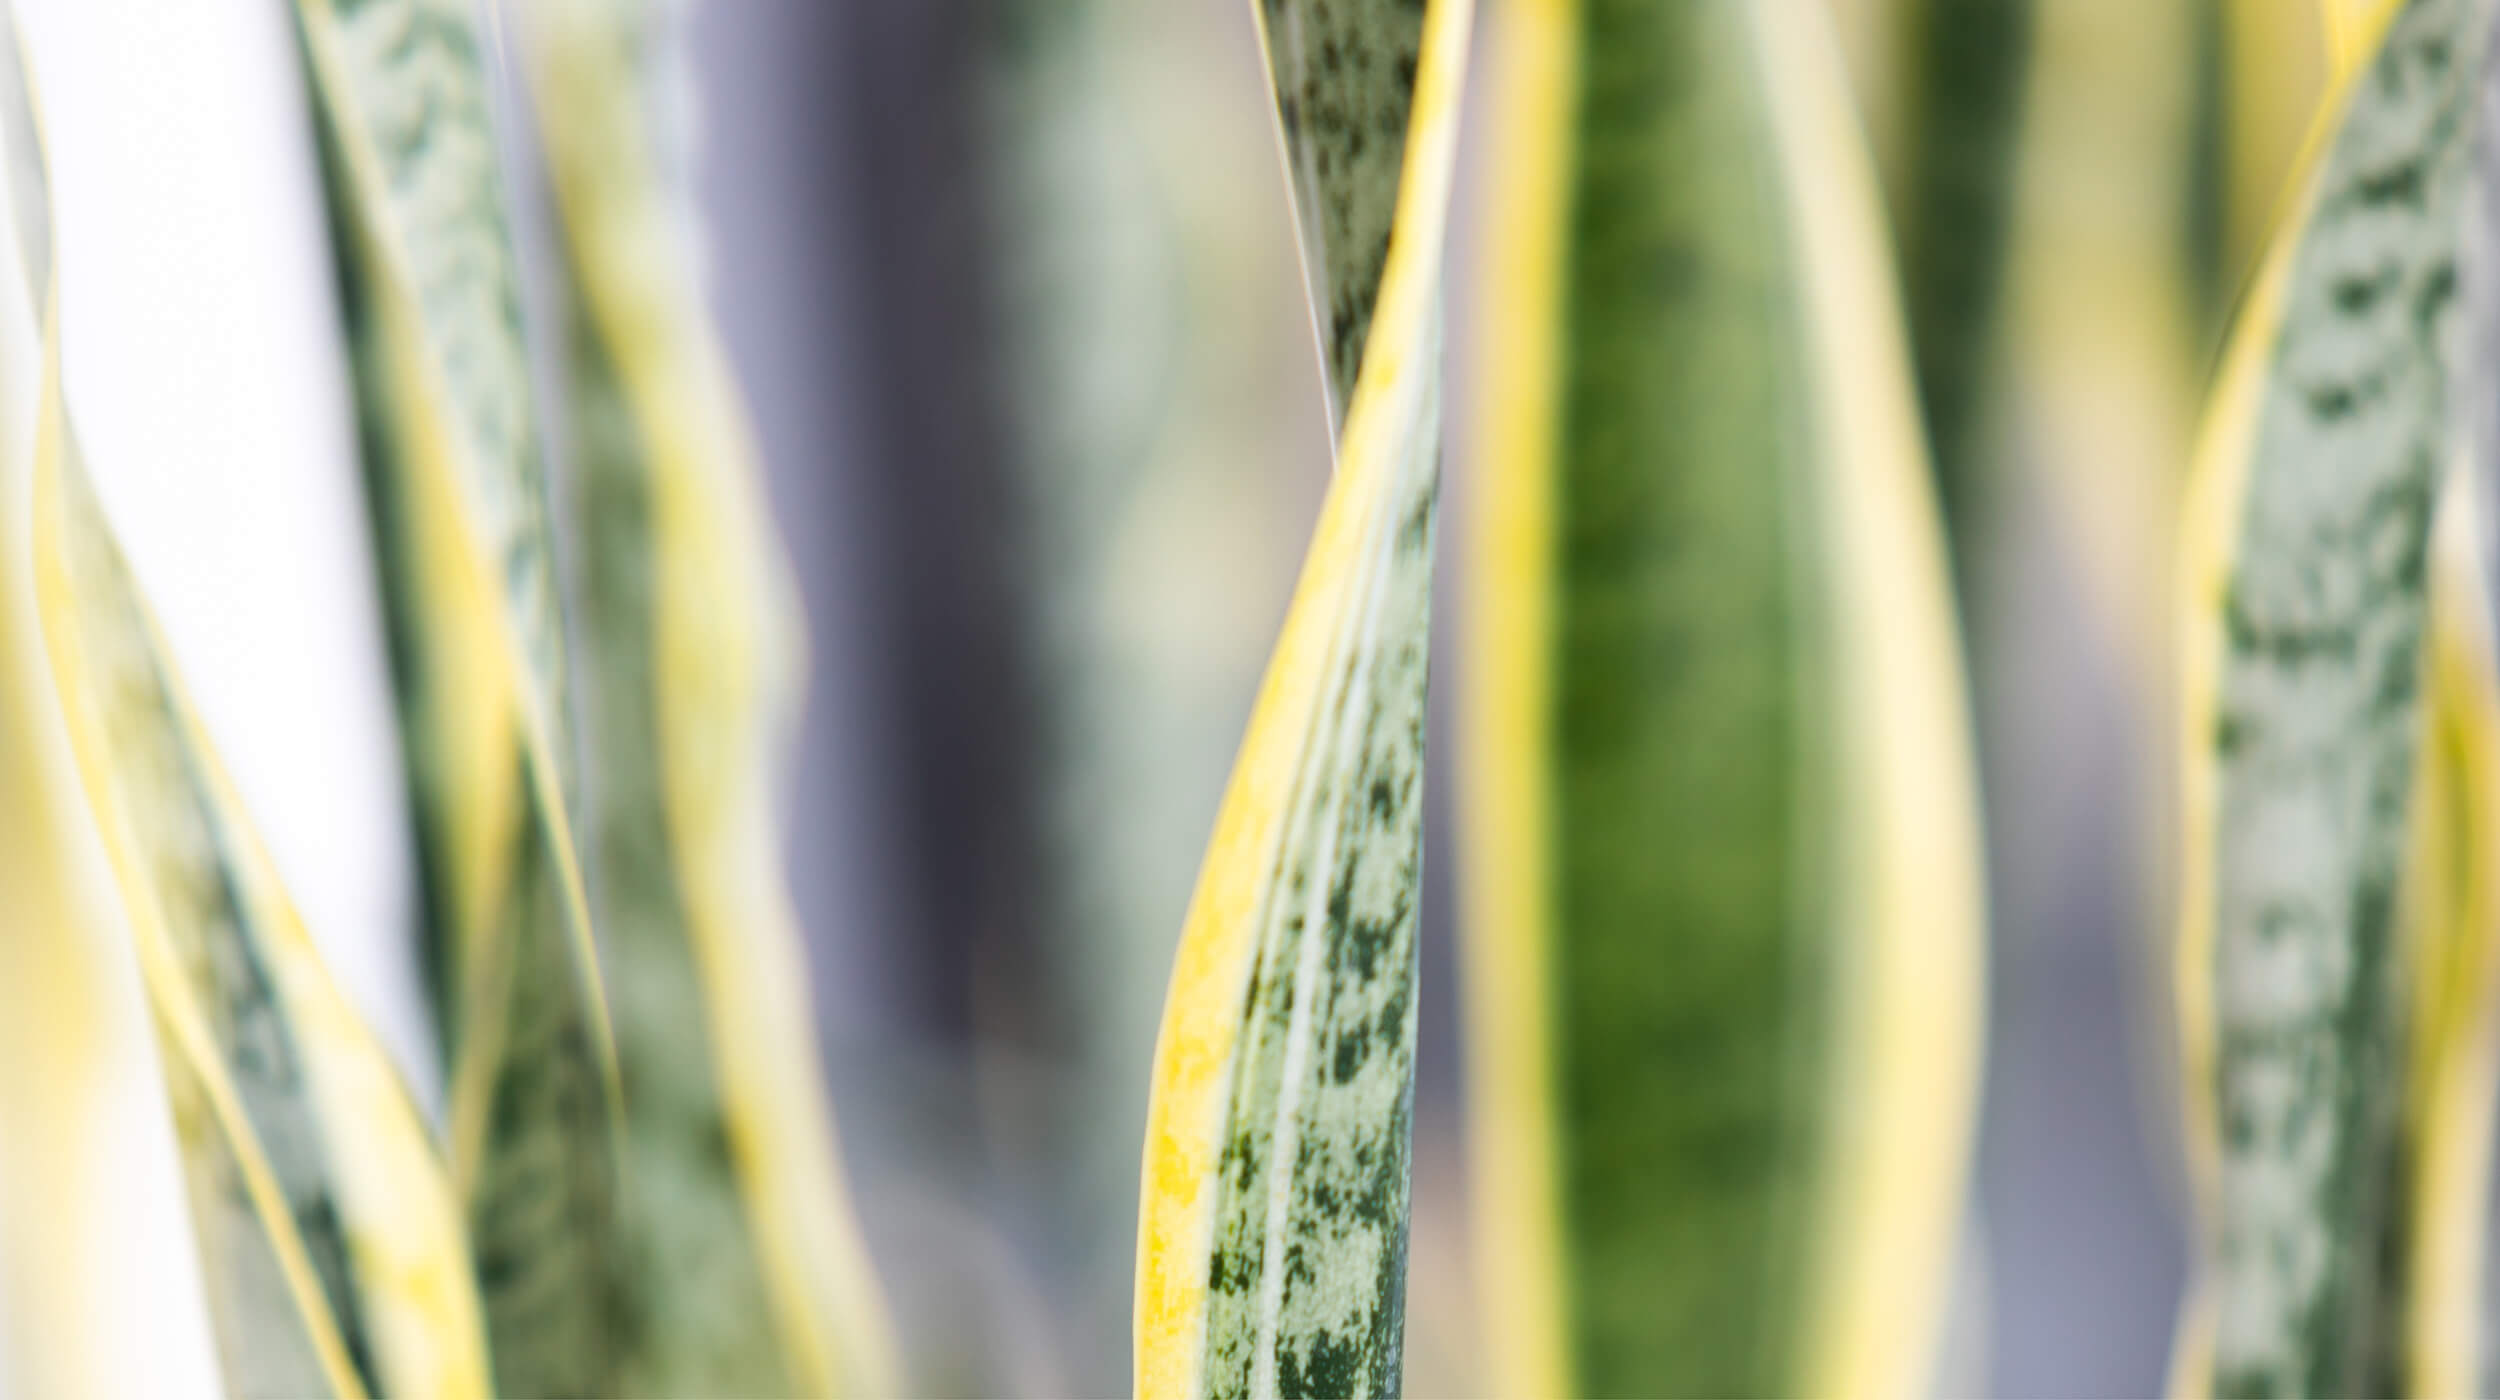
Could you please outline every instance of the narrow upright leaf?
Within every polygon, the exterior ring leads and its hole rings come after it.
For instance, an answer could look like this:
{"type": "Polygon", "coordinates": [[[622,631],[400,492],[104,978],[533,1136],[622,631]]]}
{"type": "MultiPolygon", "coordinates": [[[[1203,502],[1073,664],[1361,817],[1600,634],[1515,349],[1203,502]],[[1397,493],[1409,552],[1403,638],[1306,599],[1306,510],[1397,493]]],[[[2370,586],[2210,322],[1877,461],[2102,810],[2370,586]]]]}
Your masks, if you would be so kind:
{"type": "Polygon", "coordinates": [[[1260,0],[1260,18],[1304,234],[1305,261],[1342,424],[1337,470],[1226,795],[1182,936],[1157,1052],[1145,1151],[1136,1330],[1139,1395],[1395,1395],[1401,1382],[1427,627],[1437,485],[1439,273],[1469,19],[1464,0],[1260,0]]]}
{"type": "Polygon", "coordinates": [[[2014,210],[2019,139],[2032,56],[2035,0],[1918,0],[1901,21],[1906,57],[1903,173],[1898,202],[1904,287],[1920,401],[1934,445],[1938,492],[1967,609],[1975,600],[1976,567],[1999,472],[1990,433],[1993,380],[2003,341],[2000,308],[2014,210]]]}
{"type": "Polygon", "coordinates": [[[616,1072],[572,830],[564,656],[544,479],[526,374],[518,298],[473,11],[466,0],[298,0],[297,14],[323,142],[419,841],[429,958],[449,1063],[452,1162],[468,1211],[501,1392],[534,1395],[606,1394],[618,1385],[626,1310],[618,1214],[616,1072]]]}
{"type": "Polygon", "coordinates": [[[2454,980],[2487,957],[2488,896],[2476,890],[2487,834],[2478,684],[2446,629],[2472,625],[2434,606],[2432,528],[2444,473],[2472,452],[2463,382],[2486,394],[2490,365],[2466,354],[2459,290],[2472,187],[2474,115],[2493,11],[2487,0],[2409,0],[2368,8],[2299,199],[2235,332],[2199,456],[2186,559],[2185,865],[2177,973],[2191,1156],[2204,1209],[2201,1292],[2183,1327],[2175,1386],[2187,1394],[2409,1394],[2456,1382],[2460,1366],[2432,1340],[2454,1332],[2454,1230],[2476,1226],[2426,1213],[2454,1201],[2483,1124],[2441,1114],[2488,1032],[2486,988],[2454,980]]]}
{"type": "Polygon", "coordinates": [[[11,42],[0,42],[0,119],[13,157],[7,172],[18,288],[0,302],[8,354],[40,353],[36,431],[13,448],[31,535],[33,596],[70,753],[115,879],[156,1032],[221,1361],[229,1387],[242,1395],[484,1395],[487,1381],[481,1317],[456,1201],[424,1124],[378,1042],[331,981],[189,705],[93,493],[64,414],[49,209],[33,107],[11,42]]]}
{"type": "Polygon", "coordinates": [[[883,1315],[847,1202],[818,1060],[805,953],[780,873],[774,780],[791,716],[802,636],[743,415],[695,279],[690,202],[660,162],[669,137],[652,89],[672,55],[666,14],[643,0],[529,0],[515,6],[565,245],[572,315],[569,371],[583,672],[590,746],[594,886],[627,1106],[620,1385],[629,1394],[865,1394],[895,1389],[883,1315]]]}
{"type": "Polygon", "coordinates": [[[1963,1203],[1981,1037],[1982,902],[1975,794],[1946,564],[1870,166],[1848,108],[1839,58],[1814,0],[1521,0],[1507,6],[1495,119],[1493,292],[1465,751],[1466,980],[1483,1312],[1494,1388],[1509,1395],[1921,1395],[1928,1382],[1963,1203]]]}

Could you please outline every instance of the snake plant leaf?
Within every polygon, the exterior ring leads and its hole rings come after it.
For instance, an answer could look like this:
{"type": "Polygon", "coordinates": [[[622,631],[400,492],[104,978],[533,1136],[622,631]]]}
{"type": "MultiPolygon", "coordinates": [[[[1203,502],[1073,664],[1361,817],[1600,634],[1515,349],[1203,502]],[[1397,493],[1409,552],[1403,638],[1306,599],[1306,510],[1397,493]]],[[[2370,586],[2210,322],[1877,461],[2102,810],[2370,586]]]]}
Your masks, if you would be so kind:
{"type": "Polygon", "coordinates": [[[158,1034],[227,1383],[240,1395],[486,1395],[484,1325],[457,1200],[427,1127],[378,1041],[335,986],[282,889],[168,664],[60,418],[56,383],[37,468],[44,623],[78,760],[120,884],[158,1034]]]}
{"type": "Polygon", "coordinates": [[[330,979],[188,703],[90,485],[64,412],[47,192],[30,90],[11,52],[0,111],[10,151],[7,197],[24,295],[5,298],[10,353],[40,353],[36,431],[18,441],[11,474],[26,480],[35,610],[69,751],[135,947],[173,1115],[219,1352],[229,1387],[241,1395],[484,1395],[487,1381],[482,1322],[455,1196],[423,1121],[378,1042],[330,979]]]}
{"type": "Polygon", "coordinates": [[[1411,1111],[1427,625],[1437,486],[1439,277],[1470,10],[1461,0],[1370,0],[1352,5],[1269,0],[1259,12],[1305,235],[1304,254],[1343,408],[1338,466],[1219,814],[1181,939],[1157,1047],[1143,1166],[1136,1332],[1138,1395],[1394,1395],[1400,1384],[1411,1111]]]}
{"type": "Polygon", "coordinates": [[[2022,111],[2032,57],[2034,0],[1917,0],[1901,20],[1906,58],[1903,170],[1898,200],[1903,288],[1922,408],[1933,443],[1939,496],[1960,577],[1971,579],[1995,475],[1989,434],[1992,366],[2000,360],[2001,306],[2013,213],[2022,111]]]}
{"type": "Polygon", "coordinates": [[[1403,196],[1402,189],[1427,0],[1369,0],[1343,5],[1317,0],[1252,0],[1273,91],[1298,220],[1311,303],[1328,374],[1332,420],[1342,427],[1364,360],[1403,196]]]}
{"type": "Polygon", "coordinates": [[[804,950],[781,876],[772,776],[791,717],[800,644],[794,591],[765,513],[761,475],[727,365],[700,297],[684,192],[660,163],[668,145],[654,88],[672,54],[665,14],[641,0],[532,0],[514,7],[562,232],[571,305],[572,514],[582,610],[576,653],[585,684],[594,887],[627,1106],[623,1258],[629,1282],[618,1372],[626,1393],[860,1395],[896,1390],[883,1312],[846,1198],[818,1057],[804,950]]]}
{"type": "Polygon", "coordinates": [[[621,1123],[614,1053],[573,836],[571,746],[548,498],[530,397],[516,283],[474,14],[465,0],[298,0],[296,15],[322,141],[418,836],[427,951],[449,1065],[451,1162],[467,1208],[500,1391],[518,1394],[604,1394],[616,1387],[626,1312],[617,1173],[621,1123]]]}
{"type": "Polygon", "coordinates": [[[1982,1014],[1983,907],[1974,784],[1948,575],[1873,179],[1821,10],[1809,0],[1524,0],[1503,7],[1489,343],[1464,747],[1465,981],[1481,1285],[1493,1390],[1512,1395],[1923,1394],[1938,1339],[1975,1115],[1982,1014]]]}
{"type": "MultiPolygon", "coordinates": [[[[2471,221],[2474,116],[2493,8],[2484,0],[2409,0],[2366,15],[2299,198],[2234,333],[2201,446],[2186,535],[2185,863],[2177,972],[2190,1151],[2203,1211],[2201,1290],[2184,1320],[2173,1380],[2182,1393],[2412,1393],[2452,1364],[2407,1342],[2455,1306],[2421,1287],[2453,1271],[2422,1254],[2455,1248],[2426,1223],[2425,1171],[2454,1171],[2461,1148],[2422,1137],[2420,1112],[2482,1027],[2441,1003],[2481,992],[2447,980],[2489,934],[2459,911],[2481,896],[2420,879],[2425,849],[2473,873],[2480,831],[2424,832],[2424,822],[2486,803],[2465,757],[2482,740],[2433,607],[2432,527],[2443,469],[2470,451],[2453,379],[2461,372],[2460,260],[2471,221]]],[[[2471,1119],[2431,1131],[2477,1131],[2471,1119]]]]}

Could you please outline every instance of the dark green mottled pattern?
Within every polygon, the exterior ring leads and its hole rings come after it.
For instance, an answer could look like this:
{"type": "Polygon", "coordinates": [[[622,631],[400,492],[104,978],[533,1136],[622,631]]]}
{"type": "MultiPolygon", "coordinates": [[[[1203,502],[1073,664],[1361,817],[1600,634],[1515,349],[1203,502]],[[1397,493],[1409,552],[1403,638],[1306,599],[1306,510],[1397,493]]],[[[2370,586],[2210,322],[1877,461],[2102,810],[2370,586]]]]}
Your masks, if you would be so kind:
{"type": "MultiPolygon", "coordinates": [[[[1282,837],[1255,931],[1255,959],[1229,1085],[1209,1274],[1203,1386],[1208,1396],[1389,1396],[1401,1391],[1409,1191],[1424,731],[1439,446],[1438,305],[1407,372],[1423,376],[1413,400],[1384,396],[1380,411],[1411,415],[1392,425],[1399,455],[1360,543],[1352,597],[1328,642],[1325,685],[1284,804],[1282,837]]],[[[1425,10],[1425,0],[1260,0],[1314,303],[1321,308],[1335,422],[1341,425],[1362,359],[1388,250],[1425,10]]]]}
{"type": "Polygon", "coordinates": [[[1304,251],[1330,374],[1334,420],[1340,423],[1351,397],[1385,262],[1394,214],[1427,0],[1261,0],[1276,98],[1303,232],[1304,251]]]}
{"type": "Polygon", "coordinates": [[[1399,1393],[1407,1226],[1428,629],[1437,486],[1438,392],[1427,391],[1361,575],[1362,596],[1333,642],[1329,686],[1289,802],[1286,832],[1257,936],[1258,954],[1235,1059],[1209,1283],[1205,1388],[1210,1396],[1392,1396],[1399,1393]]]}
{"type": "MultiPolygon", "coordinates": [[[[616,1389],[625,1306],[618,1248],[615,1110],[605,1094],[597,1032],[560,891],[556,815],[540,808],[522,748],[512,753],[522,801],[507,880],[474,943],[493,966],[453,966],[453,950],[472,943],[451,926],[452,794],[437,760],[446,676],[432,669],[443,630],[475,623],[446,615],[413,547],[415,472],[430,469],[407,452],[417,414],[433,406],[401,401],[390,376],[376,240],[399,247],[419,301],[420,333],[446,384],[485,545],[503,564],[506,615],[518,634],[561,775],[572,771],[545,491],[528,393],[514,270],[472,13],[460,0],[339,0],[334,10],[346,71],[340,92],[315,79],[366,468],[426,896],[425,940],[453,1079],[482,1028],[499,1025],[507,1036],[483,1087],[487,1132],[466,1203],[499,1392],[520,1395],[595,1395],[616,1389]],[[373,144],[391,195],[382,208],[363,207],[341,160],[349,132],[373,144]]],[[[298,0],[309,24],[321,23],[322,0],[298,0]]]]}
{"type": "MultiPolygon", "coordinates": [[[[480,1171],[466,1202],[499,1391],[514,1394],[605,1394],[614,1357],[607,1333],[621,1312],[612,1250],[614,1193],[613,1125],[598,1076],[598,1050],[583,1001],[552,868],[548,834],[530,789],[513,868],[494,921],[504,934],[495,940],[518,984],[500,1007],[470,1004],[453,988],[443,955],[450,943],[444,776],[432,757],[437,739],[435,687],[422,636],[430,623],[421,579],[408,549],[406,483],[374,311],[355,271],[343,281],[343,301],[357,374],[368,488],[382,573],[403,739],[417,822],[428,931],[450,1064],[458,1071],[457,1029],[506,1014],[512,1033],[489,1091],[493,1102],[480,1171]],[[573,1326],[548,1326],[554,1308],[577,1311],[573,1326]]],[[[353,267],[354,240],[341,240],[353,267]]],[[[462,968],[463,987],[481,980],[462,968]]]]}
{"type": "MultiPolygon", "coordinates": [[[[346,1242],[307,1071],[266,962],[254,909],[236,884],[236,843],[249,838],[230,829],[213,799],[204,756],[193,749],[174,685],[130,577],[73,449],[62,465],[59,528],[76,608],[82,674],[74,680],[92,699],[114,760],[115,798],[170,947],[200,1011],[215,1053],[282,1194],[351,1357],[369,1389],[379,1384],[351,1278],[346,1242]]],[[[160,1046],[172,1094],[220,1358],[229,1386],[246,1396],[326,1393],[327,1384],[243,1178],[234,1147],[210,1112],[189,1057],[165,1043],[160,1025],[160,1046]]]]}
{"type": "Polygon", "coordinates": [[[1579,1394],[1740,1396],[1795,1393],[1811,1196],[1820,1149],[1827,954],[1813,934],[1823,803],[1812,608],[1812,408],[1777,161],[1741,0],[1588,0],[1578,42],[1583,64],[1569,200],[1560,436],[1554,738],[1557,1092],[1572,1374],[1579,1394]]]}
{"type": "Polygon", "coordinates": [[[786,1395],[793,1390],[755,1248],[754,1228],[734,1170],[702,994],[661,788],[650,467],[600,331],[577,313],[573,321],[568,383],[572,436],[571,518],[576,524],[581,629],[577,640],[591,757],[592,888],[626,1103],[625,1327],[622,1390],[637,1395],[786,1395]]]}
{"type": "Polygon", "coordinates": [[[2427,541],[2437,477],[2453,446],[2448,374],[2458,330],[2458,255],[2470,169],[2473,106],[2488,0],[2411,0],[2359,84],[2325,163],[2314,212],[2302,233],[2263,399],[2224,609],[2225,651],[2211,738],[2220,775],[2215,904],[2216,1081],[2221,1130],[2215,1391],[2222,1395],[2394,1393],[2402,1300],[2383,1278],[2395,1219],[2403,1034],[2396,915],[2419,730],[2427,541]]]}
{"type": "Polygon", "coordinates": [[[501,945],[511,960],[502,1006],[473,1008],[481,1017],[500,1014],[510,1036],[494,1079],[484,1150],[465,1202],[492,1353],[495,1390],[511,1396],[621,1395],[630,1282],[620,1240],[614,1109],[583,1019],[577,980],[546,844],[531,840],[518,847],[506,918],[532,931],[501,945]]]}
{"type": "Polygon", "coordinates": [[[551,725],[565,713],[563,636],[549,543],[547,487],[530,397],[517,270],[507,229],[495,139],[471,0],[334,0],[338,31],[349,72],[346,100],[364,135],[380,158],[391,207],[373,213],[392,227],[420,303],[424,337],[453,401],[452,410],[469,451],[467,487],[493,557],[502,564],[507,606],[551,725]]]}

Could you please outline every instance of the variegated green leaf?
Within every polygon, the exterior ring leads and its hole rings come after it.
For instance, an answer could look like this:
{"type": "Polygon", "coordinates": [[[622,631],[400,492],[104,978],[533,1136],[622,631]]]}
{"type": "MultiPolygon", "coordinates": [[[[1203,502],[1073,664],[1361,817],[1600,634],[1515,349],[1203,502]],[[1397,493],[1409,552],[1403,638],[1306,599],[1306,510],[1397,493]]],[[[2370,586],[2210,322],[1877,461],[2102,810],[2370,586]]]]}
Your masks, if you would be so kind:
{"type": "Polygon", "coordinates": [[[1815,0],[1519,0],[1504,7],[1492,202],[1498,212],[1473,615],[1464,804],[1468,1008],[1483,1310],[1495,1388],[1514,1395],[1920,1395],[1940,1328],[1975,1109],[1983,937],[1976,807],[1946,569],[1871,169],[1849,110],[1839,58],[1815,0]]]}
{"type": "Polygon", "coordinates": [[[1342,419],[1337,472],[1242,747],[1184,928],[1157,1050],[1145,1155],[1137,1307],[1137,1386],[1139,1395],[1394,1395],[1401,1381],[1424,713],[1438,446],[1439,269],[1469,18],[1462,0],[1263,0],[1260,16],[1304,232],[1304,251],[1342,419]]]}
{"type": "Polygon", "coordinates": [[[514,262],[506,227],[475,16],[466,0],[299,0],[296,8],[323,144],[424,879],[425,936],[449,1062],[452,1162],[467,1205],[500,1389],[513,1394],[605,1394],[619,1383],[625,1310],[616,1153],[620,1123],[613,1054],[573,837],[564,655],[544,478],[528,385],[514,262]]]}
{"type": "Polygon", "coordinates": [[[2449,982],[2489,934],[2487,901],[2426,870],[2476,871],[2488,832],[2456,817],[2490,800],[2464,755],[2485,742],[2442,619],[2434,625],[2432,526],[2443,473],[2470,454],[2459,288],[2473,182],[2474,113],[2494,10],[2485,0],[2376,2],[2351,9],[2338,42],[2351,62],[2296,208],[2237,327],[2201,452],[2187,554],[2186,856],[2178,971],[2191,1146],[2204,1208],[2202,1292],[2183,1329],[2175,1383],[2185,1394],[2412,1393],[2475,1380],[2453,1348],[2456,1290],[2474,1282],[2440,1259],[2471,1221],[2455,1216],[2457,1155],[2484,1130],[2474,1119],[2431,1114],[2489,1020],[2483,988],[2449,982]]]}
{"type": "Polygon", "coordinates": [[[578,643],[590,741],[594,887],[626,1099],[625,1315],[616,1374],[626,1394],[859,1395],[896,1389],[884,1319],[849,1210],[820,1075],[804,950],[781,879],[773,778],[791,716],[799,638],[791,584],[767,520],[744,418],[697,286],[682,173],[661,169],[667,137],[654,86],[672,55],[666,15],[645,0],[530,0],[515,6],[565,245],[571,308],[572,510],[583,605],[578,643]]]}
{"type": "Polygon", "coordinates": [[[48,203],[32,106],[10,42],[0,112],[10,154],[7,195],[23,295],[4,298],[8,354],[40,354],[36,428],[13,449],[33,555],[32,594],[69,751],[116,885],[156,1032],[219,1351],[229,1387],[243,1395],[484,1395],[487,1380],[481,1316],[454,1194],[422,1120],[377,1041],[330,980],[185,698],[85,475],[63,408],[48,203]]]}
{"type": "Polygon", "coordinates": [[[1398,214],[1414,91],[1418,78],[1426,0],[1255,0],[1301,232],[1306,275],[1329,378],[1332,416],[1341,423],[1357,386],[1398,214]]]}

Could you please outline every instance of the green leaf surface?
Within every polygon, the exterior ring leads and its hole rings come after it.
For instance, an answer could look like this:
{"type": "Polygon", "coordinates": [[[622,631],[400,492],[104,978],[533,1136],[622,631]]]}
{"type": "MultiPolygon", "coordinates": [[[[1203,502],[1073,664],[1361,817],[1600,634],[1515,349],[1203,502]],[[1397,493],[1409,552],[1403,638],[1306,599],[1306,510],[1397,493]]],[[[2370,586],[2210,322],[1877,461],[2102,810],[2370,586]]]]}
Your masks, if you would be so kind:
{"type": "Polygon", "coordinates": [[[2474,114],[2492,12],[2481,0],[2411,0],[2339,31],[2354,64],[2290,223],[2240,324],[2203,450],[2189,561],[2188,864],[2180,955],[2183,1048],[2206,1227],[2203,1292],[2182,1353],[2182,1385],[2223,1395],[2409,1392],[2421,1358],[2406,1355],[2417,1237],[2409,1225],[2417,1164],[2405,1112],[2421,1065],[2408,1050],[2413,1003],[2430,968],[2408,950],[2424,739],[2433,521],[2446,468],[2468,450],[2455,387],[2464,368],[2459,270],[2472,185],[2474,114]]]}
{"type": "Polygon", "coordinates": [[[571,318],[572,557],[579,572],[594,888],[627,1106],[620,1387],[631,1394],[884,1394],[896,1388],[883,1312],[849,1211],[820,1074],[805,949],[782,882],[775,781],[792,717],[800,635],[786,565],[766,519],[761,473],[696,281],[693,218],[658,97],[676,37],[659,8],[631,0],[534,0],[515,8],[564,245],[571,318]]]}
{"type": "Polygon", "coordinates": [[[1469,15],[1461,2],[1267,3],[1260,12],[1304,231],[1304,253],[1343,414],[1338,469],[1224,802],[1183,934],[1160,1038],[1147,1137],[1137,1306],[1140,1395],[1388,1395],[1400,1389],[1407,1227],[1425,700],[1439,437],[1439,267],[1469,15]]]}
{"type": "Polygon", "coordinates": [[[1981,928],[1975,806],[1945,565],[1872,180],[1820,10],[1788,0],[1588,1],[1513,6],[1501,96],[1485,486],[1470,574],[1475,602],[1466,787],[1470,1053],[1484,1304],[1495,1383],[1506,1393],[1560,1395],[1918,1394],[1937,1333],[1975,1105],[1981,928]]]}
{"type": "Polygon", "coordinates": [[[518,1394],[606,1394],[617,1385],[623,1323],[616,1070],[575,848],[563,640],[545,478],[531,405],[517,287],[474,13],[461,0],[301,0],[296,9],[320,126],[421,858],[427,949],[450,1067],[452,1164],[466,1199],[501,1391],[518,1394]]]}

